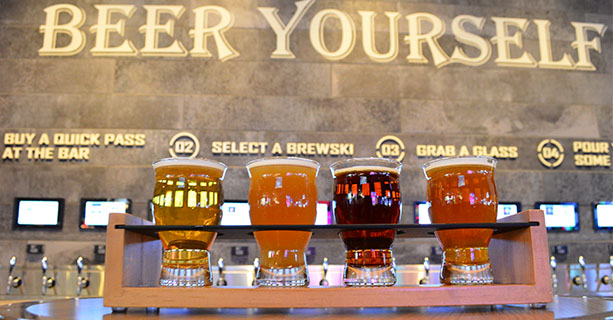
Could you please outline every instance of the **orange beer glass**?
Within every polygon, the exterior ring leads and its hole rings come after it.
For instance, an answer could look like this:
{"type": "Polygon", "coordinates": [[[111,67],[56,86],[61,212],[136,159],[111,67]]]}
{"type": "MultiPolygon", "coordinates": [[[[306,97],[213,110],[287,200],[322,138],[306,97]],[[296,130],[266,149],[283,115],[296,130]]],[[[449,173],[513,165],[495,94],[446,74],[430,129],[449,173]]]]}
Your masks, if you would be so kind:
{"type": "MultiPolygon", "coordinates": [[[[496,223],[497,209],[497,193],[494,175],[497,159],[481,156],[471,156],[436,159],[423,164],[423,168],[427,181],[427,198],[430,205],[429,213],[432,223],[496,223]]],[[[489,284],[493,282],[493,277],[490,265],[488,246],[493,233],[493,229],[458,229],[454,230],[437,231],[436,236],[443,250],[443,261],[440,274],[441,283],[450,284],[489,284]]]]}
{"type": "MultiPolygon", "coordinates": [[[[252,225],[290,225],[303,224],[310,225],[314,224],[316,217],[317,191],[316,180],[320,166],[317,162],[306,159],[288,157],[290,158],[268,158],[253,160],[247,164],[250,178],[249,194],[250,216],[252,225]]],[[[308,286],[309,282],[305,256],[305,250],[310,239],[312,232],[300,231],[259,231],[254,234],[260,250],[260,268],[256,278],[256,285],[270,287],[285,287],[308,286]]]]}
{"type": "MultiPolygon", "coordinates": [[[[153,200],[153,214],[157,225],[219,225],[222,217],[223,194],[222,183],[227,168],[223,163],[206,159],[180,158],[164,158],[153,163],[156,179],[153,200]]],[[[189,231],[164,231],[159,233],[164,250],[160,281],[160,285],[166,286],[195,287],[212,285],[212,280],[210,269],[210,255],[209,250],[217,234],[213,232],[189,231]]]]}

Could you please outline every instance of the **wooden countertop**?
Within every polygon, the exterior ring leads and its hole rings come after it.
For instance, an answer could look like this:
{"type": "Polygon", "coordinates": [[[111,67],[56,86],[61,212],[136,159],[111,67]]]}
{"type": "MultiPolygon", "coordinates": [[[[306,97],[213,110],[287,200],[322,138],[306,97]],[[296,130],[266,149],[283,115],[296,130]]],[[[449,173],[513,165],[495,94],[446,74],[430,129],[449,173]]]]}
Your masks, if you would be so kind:
{"type": "Polygon", "coordinates": [[[113,313],[111,309],[103,306],[101,298],[66,299],[62,300],[21,302],[0,306],[0,313],[6,320],[17,319],[123,319],[131,320],[144,319],[205,319],[221,317],[226,320],[233,319],[241,319],[247,317],[262,319],[291,319],[295,318],[324,319],[352,319],[359,318],[392,320],[397,319],[521,319],[559,319],[575,317],[584,317],[588,319],[602,319],[608,316],[613,316],[613,301],[594,297],[561,297],[555,296],[553,302],[548,304],[546,308],[540,309],[532,309],[525,306],[416,307],[410,308],[360,308],[258,309],[165,309],[155,310],[140,308],[128,309],[126,313],[113,313]]]}

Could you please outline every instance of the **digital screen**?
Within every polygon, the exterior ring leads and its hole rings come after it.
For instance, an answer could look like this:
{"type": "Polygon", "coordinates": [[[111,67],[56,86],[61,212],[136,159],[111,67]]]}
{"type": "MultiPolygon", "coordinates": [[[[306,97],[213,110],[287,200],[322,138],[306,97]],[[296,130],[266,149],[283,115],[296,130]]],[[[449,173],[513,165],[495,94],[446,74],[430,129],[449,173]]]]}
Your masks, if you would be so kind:
{"type": "Polygon", "coordinates": [[[251,225],[249,213],[250,207],[247,201],[230,201],[225,201],[221,208],[222,208],[223,216],[222,215],[221,225],[231,225],[235,226],[242,225],[251,225]]]}
{"type": "Polygon", "coordinates": [[[520,203],[508,203],[500,202],[498,203],[497,216],[497,220],[501,219],[502,218],[516,214],[521,211],[521,207],[520,203]]]}
{"type": "Polygon", "coordinates": [[[416,201],[418,202],[414,202],[414,217],[415,223],[422,224],[431,224],[431,223],[428,211],[429,207],[430,206],[428,202],[422,201],[416,201]]]}
{"type": "Polygon", "coordinates": [[[546,228],[550,230],[573,231],[577,231],[579,228],[579,222],[578,207],[576,203],[572,203],[537,203],[536,208],[541,210],[544,212],[546,228]]]}
{"type": "Polygon", "coordinates": [[[598,230],[604,229],[613,230],[613,202],[605,201],[604,201],[593,204],[594,227],[598,230]]]}
{"type": "Polygon", "coordinates": [[[315,225],[326,225],[333,224],[332,214],[330,208],[330,203],[325,201],[320,201],[317,203],[316,210],[317,211],[315,225]]]}
{"type": "Polygon", "coordinates": [[[27,228],[40,228],[61,229],[62,225],[63,209],[63,199],[43,199],[15,198],[15,213],[13,227],[14,229],[27,228]]]}
{"type": "Polygon", "coordinates": [[[128,199],[121,199],[82,199],[81,204],[80,229],[105,229],[108,224],[109,216],[110,213],[130,213],[131,201],[128,199]]]}

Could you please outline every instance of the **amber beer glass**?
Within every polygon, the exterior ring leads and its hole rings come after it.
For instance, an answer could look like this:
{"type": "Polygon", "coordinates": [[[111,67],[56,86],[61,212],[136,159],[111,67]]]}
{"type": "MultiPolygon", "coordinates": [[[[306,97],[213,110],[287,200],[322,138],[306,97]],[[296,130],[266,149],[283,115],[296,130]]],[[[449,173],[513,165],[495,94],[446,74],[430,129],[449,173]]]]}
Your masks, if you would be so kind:
{"type": "MultiPolygon", "coordinates": [[[[227,167],[223,163],[206,159],[178,158],[166,158],[153,162],[156,183],[153,197],[155,225],[219,225],[222,217],[223,192],[222,183],[227,167]]],[[[209,250],[217,234],[213,232],[189,231],[164,231],[159,233],[164,250],[160,282],[161,286],[173,286],[188,287],[207,286],[212,284],[212,279],[210,271],[209,250]]]]}
{"type": "MultiPolygon", "coordinates": [[[[331,169],[335,182],[334,191],[335,213],[337,224],[398,224],[401,214],[401,195],[398,180],[402,165],[399,161],[377,158],[358,158],[340,161],[332,164],[331,169]]],[[[396,231],[391,229],[345,231],[340,234],[346,250],[345,265],[343,279],[346,286],[391,286],[395,284],[396,280],[394,267],[392,263],[392,246],[396,231]]]]}
{"type": "MultiPolygon", "coordinates": [[[[317,162],[307,159],[288,157],[290,158],[268,158],[253,160],[247,164],[250,180],[248,201],[250,206],[250,217],[252,225],[313,225],[316,218],[317,193],[316,178],[320,167],[317,162]]],[[[307,286],[309,282],[305,256],[305,250],[310,239],[312,232],[300,231],[258,231],[254,233],[260,252],[260,268],[256,278],[256,285],[267,287],[290,287],[307,286]]]]}
{"type": "MultiPolygon", "coordinates": [[[[432,160],[422,166],[427,180],[427,198],[430,205],[429,212],[432,223],[496,223],[497,209],[497,192],[494,177],[494,172],[497,161],[493,158],[480,156],[457,157],[432,160]]],[[[436,236],[443,249],[443,261],[440,274],[441,283],[450,284],[488,284],[494,282],[490,264],[488,250],[489,243],[493,233],[493,229],[456,229],[436,232],[436,236]]]]}

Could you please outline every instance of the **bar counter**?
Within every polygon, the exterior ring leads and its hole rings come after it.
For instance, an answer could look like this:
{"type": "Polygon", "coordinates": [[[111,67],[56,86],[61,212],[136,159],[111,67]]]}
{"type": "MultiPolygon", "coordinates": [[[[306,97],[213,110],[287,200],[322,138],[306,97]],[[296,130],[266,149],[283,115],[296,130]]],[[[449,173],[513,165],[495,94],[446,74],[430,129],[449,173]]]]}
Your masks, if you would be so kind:
{"type": "Polygon", "coordinates": [[[602,319],[613,316],[613,301],[597,297],[582,297],[556,296],[552,303],[547,304],[545,308],[531,308],[525,305],[510,306],[506,305],[486,306],[428,307],[396,308],[322,308],[258,309],[211,309],[163,308],[159,309],[149,308],[130,308],[125,312],[113,312],[111,308],[103,306],[102,298],[69,299],[45,301],[34,301],[13,303],[0,306],[0,314],[5,320],[20,319],[162,319],[207,319],[212,318],[235,319],[249,318],[262,319],[282,319],[293,318],[316,319],[354,319],[358,318],[379,319],[493,319],[559,319],[580,317],[584,319],[602,319]]]}

